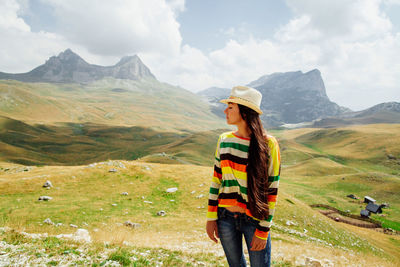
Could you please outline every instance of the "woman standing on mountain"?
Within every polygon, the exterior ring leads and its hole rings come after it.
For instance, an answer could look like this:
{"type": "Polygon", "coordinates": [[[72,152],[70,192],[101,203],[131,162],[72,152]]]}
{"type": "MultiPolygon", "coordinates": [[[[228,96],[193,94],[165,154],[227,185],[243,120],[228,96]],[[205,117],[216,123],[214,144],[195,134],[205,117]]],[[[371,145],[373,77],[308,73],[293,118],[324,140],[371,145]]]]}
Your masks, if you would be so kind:
{"type": "Polygon", "coordinates": [[[243,251],[242,240],[243,235],[249,252],[250,266],[270,266],[271,256],[271,243],[270,228],[274,214],[280,174],[280,156],[279,145],[274,137],[265,133],[259,115],[263,113],[260,109],[262,94],[255,89],[243,86],[237,86],[232,89],[230,97],[220,101],[228,105],[225,111],[227,123],[237,127],[237,131],[232,131],[221,134],[218,140],[215,156],[214,173],[210,189],[207,217],[207,224],[206,228],[208,236],[217,243],[217,238],[220,238],[227,259],[230,266],[247,266],[243,251]]]}

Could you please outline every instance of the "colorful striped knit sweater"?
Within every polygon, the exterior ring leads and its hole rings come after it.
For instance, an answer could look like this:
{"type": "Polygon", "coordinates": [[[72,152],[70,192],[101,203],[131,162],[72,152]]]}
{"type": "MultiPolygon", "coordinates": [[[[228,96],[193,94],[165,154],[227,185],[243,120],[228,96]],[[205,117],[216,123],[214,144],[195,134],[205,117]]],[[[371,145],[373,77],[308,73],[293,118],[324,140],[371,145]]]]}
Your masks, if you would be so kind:
{"type": "Polygon", "coordinates": [[[207,217],[207,220],[217,220],[217,207],[226,207],[237,206],[246,209],[246,214],[258,222],[257,228],[255,233],[258,238],[267,239],[275,209],[277,195],[280,175],[280,152],[277,140],[273,136],[267,135],[268,143],[270,164],[268,172],[268,179],[271,184],[268,193],[269,217],[263,221],[252,216],[248,206],[247,185],[247,175],[246,171],[250,139],[240,137],[231,132],[227,132],[220,135],[215,154],[214,172],[210,189],[207,217]]]}

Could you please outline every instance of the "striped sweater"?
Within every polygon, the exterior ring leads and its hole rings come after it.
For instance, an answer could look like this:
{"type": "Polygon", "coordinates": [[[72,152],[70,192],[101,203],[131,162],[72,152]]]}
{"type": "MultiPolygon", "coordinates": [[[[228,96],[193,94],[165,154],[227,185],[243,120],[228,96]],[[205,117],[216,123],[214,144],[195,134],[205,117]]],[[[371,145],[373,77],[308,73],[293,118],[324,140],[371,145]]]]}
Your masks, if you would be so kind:
{"type": "Polygon", "coordinates": [[[214,172],[210,188],[208,204],[207,220],[217,220],[217,207],[228,207],[237,206],[246,209],[246,214],[258,222],[257,228],[255,233],[258,238],[266,240],[271,226],[275,208],[280,176],[280,152],[277,140],[273,136],[267,135],[268,143],[270,164],[268,172],[268,179],[271,184],[268,193],[269,216],[265,220],[261,220],[252,216],[248,206],[247,185],[247,175],[246,171],[250,139],[237,136],[234,132],[227,132],[220,135],[217,145],[215,155],[214,172]]]}

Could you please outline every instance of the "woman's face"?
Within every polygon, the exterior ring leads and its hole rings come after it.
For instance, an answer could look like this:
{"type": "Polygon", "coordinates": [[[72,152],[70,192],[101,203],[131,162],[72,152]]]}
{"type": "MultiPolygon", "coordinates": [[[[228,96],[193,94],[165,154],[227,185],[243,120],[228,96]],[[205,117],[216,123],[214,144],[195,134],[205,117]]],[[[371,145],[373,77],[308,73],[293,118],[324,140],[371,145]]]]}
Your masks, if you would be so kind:
{"type": "Polygon", "coordinates": [[[239,109],[238,104],[234,103],[229,103],[227,108],[224,111],[224,112],[226,116],[227,123],[231,125],[236,125],[243,122],[243,118],[241,117],[239,109]]]}

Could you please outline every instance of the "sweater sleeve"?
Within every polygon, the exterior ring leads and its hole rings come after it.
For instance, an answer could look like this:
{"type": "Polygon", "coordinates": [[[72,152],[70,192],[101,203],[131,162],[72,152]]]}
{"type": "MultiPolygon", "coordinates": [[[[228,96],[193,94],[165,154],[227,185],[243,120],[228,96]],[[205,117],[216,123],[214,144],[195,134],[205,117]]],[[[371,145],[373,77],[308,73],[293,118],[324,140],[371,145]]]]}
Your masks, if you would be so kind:
{"type": "Polygon", "coordinates": [[[275,212],[275,208],[277,201],[277,196],[280,178],[281,162],[280,152],[279,145],[276,139],[272,136],[268,136],[269,140],[268,144],[270,152],[269,159],[270,159],[270,163],[268,171],[268,180],[271,184],[268,190],[268,196],[267,196],[269,208],[269,215],[266,219],[261,221],[258,225],[255,233],[257,237],[266,240],[268,237],[269,231],[272,224],[272,220],[275,212]]]}
{"type": "Polygon", "coordinates": [[[208,207],[207,216],[207,220],[210,221],[217,220],[218,197],[219,193],[219,189],[221,185],[222,175],[221,167],[220,162],[220,147],[221,135],[218,140],[217,147],[215,152],[214,167],[213,175],[209,192],[208,207]]]}

